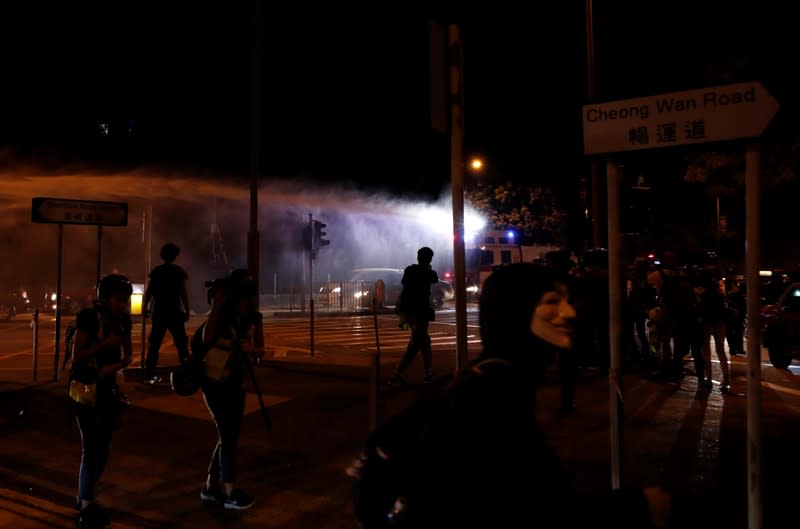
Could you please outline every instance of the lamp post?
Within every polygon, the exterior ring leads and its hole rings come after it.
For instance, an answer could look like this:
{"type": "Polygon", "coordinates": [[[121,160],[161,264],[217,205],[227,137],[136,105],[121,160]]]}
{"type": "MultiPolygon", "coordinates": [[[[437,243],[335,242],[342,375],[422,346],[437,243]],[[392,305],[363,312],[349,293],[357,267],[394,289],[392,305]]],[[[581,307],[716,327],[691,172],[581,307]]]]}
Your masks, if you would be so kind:
{"type": "Polygon", "coordinates": [[[250,210],[247,254],[248,268],[256,284],[256,291],[259,292],[259,262],[260,238],[258,230],[258,204],[259,170],[260,116],[260,0],[252,0],[253,38],[251,57],[251,74],[252,78],[251,97],[250,171],[251,175],[250,184],[250,210]]]}
{"type": "MultiPolygon", "coordinates": [[[[591,213],[592,235],[592,243],[595,248],[604,246],[601,239],[601,226],[599,216],[600,204],[599,166],[597,158],[593,156],[590,160],[591,188],[591,213]]],[[[593,4],[592,0],[586,0],[586,35],[587,57],[587,91],[588,101],[592,102],[596,99],[596,95],[594,47],[593,14],[593,4]]]]}

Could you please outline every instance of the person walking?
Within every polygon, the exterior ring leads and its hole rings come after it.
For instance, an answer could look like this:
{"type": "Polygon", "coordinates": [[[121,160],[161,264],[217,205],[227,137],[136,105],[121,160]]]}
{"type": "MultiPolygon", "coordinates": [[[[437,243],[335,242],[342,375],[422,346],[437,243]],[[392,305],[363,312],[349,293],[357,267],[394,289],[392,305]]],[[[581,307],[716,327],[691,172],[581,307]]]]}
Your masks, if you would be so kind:
{"type": "Polygon", "coordinates": [[[246,272],[234,271],[231,275],[213,286],[213,298],[209,317],[196,332],[192,339],[192,355],[202,355],[205,374],[201,387],[203,399],[217,428],[218,440],[213,450],[205,481],[199,494],[203,501],[216,503],[228,510],[246,510],[256,502],[254,498],[235,486],[237,475],[236,460],[239,436],[243,420],[246,395],[244,384],[247,370],[252,368],[251,362],[262,355],[264,348],[262,314],[253,306],[257,296],[256,284],[246,272]]]}
{"type": "Polygon", "coordinates": [[[73,360],[69,376],[69,395],[81,436],[81,459],[78,477],[78,490],[76,506],[79,510],[78,526],[82,529],[94,529],[108,524],[108,516],[95,502],[95,488],[108,462],[113,431],[119,427],[119,416],[125,404],[121,399],[116,374],[132,362],[131,319],[128,310],[132,286],[127,277],[117,274],[108,274],[99,282],[98,297],[93,307],[84,309],[78,314],[73,349],[73,360]]]}
{"type": "Polygon", "coordinates": [[[149,275],[149,281],[144,294],[143,305],[145,309],[143,315],[152,319],[152,327],[149,335],[144,377],[146,383],[153,384],[162,381],[156,372],[159,358],[159,351],[167,330],[172,337],[176,347],[180,364],[185,362],[188,356],[188,337],[184,326],[190,315],[188,301],[187,285],[188,275],[185,270],[174,262],[180,253],[180,248],[172,243],[167,243],[161,248],[160,256],[164,262],[153,269],[149,275]],[[150,310],[151,300],[153,306],[150,310]]]}
{"type": "Polygon", "coordinates": [[[432,358],[431,339],[428,333],[429,323],[435,319],[435,312],[430,300],[431,292],[431,286],[438,283],[438,275],[431,264],[434,253],[430,247],[421,247],[417,253],[417,264],[410,265],[405,268],[401,282],[403,287],[400,295],[398,311],[402,320],[407,324],[411,332],[411,336],[406,350],[389,381],[390,384],[406,384],[402,376],[419,352],[422,356],[424,369],[424,383],[432,383],[432,358]]]}

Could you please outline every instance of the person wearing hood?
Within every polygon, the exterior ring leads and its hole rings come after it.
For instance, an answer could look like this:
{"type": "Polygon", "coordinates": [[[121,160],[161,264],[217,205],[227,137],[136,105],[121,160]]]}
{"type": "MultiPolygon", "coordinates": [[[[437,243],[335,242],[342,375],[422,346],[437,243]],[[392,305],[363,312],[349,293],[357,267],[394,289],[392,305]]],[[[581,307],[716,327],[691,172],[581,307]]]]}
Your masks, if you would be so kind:
{"type": "Polygon", "coordinates": [[[617,527],[664,527],[670,510],[671,498],[661,487],[628,488],[581,493],[572,485],[559,457],[536,420],[536,391],[544,377],[545,370],[559,353],[571,352],[575,310],[571,303],[567,277],[555,270],[531,263],[517,263],[496,270],[486,280],[480,298],[480,330],[483,349],[478,358],[455,378],[451,385],[459,387],[446,411],[431,424],[426,435],[429,447],[421,476],[421,494],[416,500],[424,512],[421,518],[425,527],[585,527],[608,524],[617,527]]]}

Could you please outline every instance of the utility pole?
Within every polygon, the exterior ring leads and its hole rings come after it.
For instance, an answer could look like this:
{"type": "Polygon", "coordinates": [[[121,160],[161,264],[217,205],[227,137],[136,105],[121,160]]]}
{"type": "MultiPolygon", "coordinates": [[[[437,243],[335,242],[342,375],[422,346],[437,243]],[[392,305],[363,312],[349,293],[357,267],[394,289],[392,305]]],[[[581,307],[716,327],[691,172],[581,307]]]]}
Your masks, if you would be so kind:
{"type": "Polygon", "coordinates": [[[252,0],[252,31],[251,74],[252,78],[251,95],[251,107],[250,111],[251,119],[250,171],[251,175],[250,184],[250,217],[248,237],[248,268],[256,284],[256,291],[259,292],[259,263],[260,238],[258,228],[259,161],[260,139],[260,0],[252,0]]]}
{"type": "Polygon", "coordinates": [[[465,162],[463,148],[464,139],[463,92],[463,49],[457,24],[450,24],[448,28],[448,47],[450,63],[451,133],[451,179],[453,223],[454,283],[455,288],[456,316],[456,371],[465,368],[468,356],[466,305],[466,268],[464,230],[464,196],[463,191],[465,162]]]}
{"type": "MultiPolygon", "coordinates": [[[[596,248],[603,247],[601,231],[600,212],[601,208],[599,176],[599,162],[596,157],[590,157],[590,169],[591,179],[590,184],[591,204],[592,246],[596,248]]],[[[593,15],[593,0],[586,0],[586,33],[587,55],[587,70],[588,102],[591,103],[596,99],[596,78],[594,52],[593,15]]]]}

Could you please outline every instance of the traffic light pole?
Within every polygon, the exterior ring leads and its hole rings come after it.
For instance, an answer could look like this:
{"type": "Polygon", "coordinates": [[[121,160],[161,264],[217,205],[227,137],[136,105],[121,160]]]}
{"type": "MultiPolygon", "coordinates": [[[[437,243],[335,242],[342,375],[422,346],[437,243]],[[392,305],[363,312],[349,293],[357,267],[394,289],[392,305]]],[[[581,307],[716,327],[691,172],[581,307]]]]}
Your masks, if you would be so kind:
{"type": "Polygon", "coordinates": [[[315,312],[313,293],[313,263],[315,250],[314,245],[315,241],[313,231],[314,222],[311,212],[308,216],[309,226],[309,230],[311,230],[311,246],[309,252],[309,257],[308,261],[309,271],[308,279],[309,283],[308,287],[309,299],[310,329],[310,356],[314,357],[314,345],[315,339],[314,334],[315,320],[314,322],[315,312]]]}

